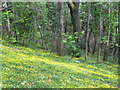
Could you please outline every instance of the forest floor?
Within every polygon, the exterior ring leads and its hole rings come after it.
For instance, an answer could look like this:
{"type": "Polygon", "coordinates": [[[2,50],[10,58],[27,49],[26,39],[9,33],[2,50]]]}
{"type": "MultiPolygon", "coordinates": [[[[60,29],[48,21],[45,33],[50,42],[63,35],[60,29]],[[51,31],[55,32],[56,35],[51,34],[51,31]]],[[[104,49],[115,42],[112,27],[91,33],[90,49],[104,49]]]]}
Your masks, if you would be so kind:
{"type": "Polygon", "coordinates": [[[2,70],[2,82],[0,82],[0,86],[1,86],[4,88],[114,88],[118,87],[118,66],[119,65],[108,62],[98,63],[97,64],[94,56],[91,56],[89,57],[90,59],[86,61],[84,58],[84,56],[79,57],[81,58],[77,58],[69,59],[71,58],[70,56],[66,56],[62,57],[52,53],[51,55],[48,51],[46,51],[41,49],[34,45],[33,47],[24,47],[19,45],[15,45],[7,43],[4,43],[0,45],[1,49],[2,57],[2,66],[0,66],[0,70],[2,70]]]}

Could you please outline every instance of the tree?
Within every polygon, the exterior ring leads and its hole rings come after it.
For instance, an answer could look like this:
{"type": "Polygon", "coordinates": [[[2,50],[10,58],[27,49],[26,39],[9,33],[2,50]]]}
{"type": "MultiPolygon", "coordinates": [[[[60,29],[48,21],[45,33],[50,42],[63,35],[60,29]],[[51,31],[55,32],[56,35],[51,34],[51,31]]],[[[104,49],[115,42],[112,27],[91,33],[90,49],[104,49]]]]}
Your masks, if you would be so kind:
{"type": "Polygon", "coordinates": [[[101,60],[100,59],[101,53],[101,40],[103,27],[102,24],[102,4],[100,7],[100,24],[99,37],[99,41],[98,50],[98,54],[97,61],[101,60]]]}
{"type": "Polygon", "coordinates": [[[71,1],[67,2],[67,3],[70,10],[71,17],[71,21],[73,26],[73,33],[82,31],[80,29],[80,23],[79,10],[79,2],[72,2],[71,1]]]}
{"type": "Polygon", "coordinates": [[[89,2],[88,5],[88,20],[87,24],[86,37],[86,48],[85,53],[86,51],[85,56],[85,60],[89,59],[87,58],[88,52],[88,43],[90,31],[90,25],[89,27],[90,21],[90,14],[91,6],[91,2],[89,2]]]}
{"type": "Polygon", "coordinates": [[[110,11],[111,13],[110,8],[110,3],[109,1],[108,8],[109,6],[108,11],[108,19],[109,17],[108,22],[108,28],[107,29],[109,30],[105,30],[109,32],[106,32],[107,39],[105,43],[104,50],[103,61],[107,61],[108,57],[109,49],[109,45],[110,33],[110,26],[111,28],[110,23],[110,18],[111,20],[110,15],[111,14],[110,11]]]}
{"type": "Polygon", "coordinates": [[[9,17],[9,12],[8,8],[9,8],[7,5],[6,1],[2,3],[3,8],[6,8],[1,11],[5,12],[5,16],[6,15],[4,19],[6,21],[4,23],[6,24],[2,24],[4,25],[3,28],[4,29],[5,29],[8,35],[9,40],[11,36],[11,30],[9,17]],[[7,28],[6,29],[6,27],[7,27],[7,28]]]}
{"type": "MultiPolygon", "coordinates": [[[[70,1],[68,2],[67,3],[70,10],[71,20],[71,22],[73,26],[73,33],[74,37],[78,37],[75,41],[75,47],[79,48],[78,49],[73,51],[74,52],[76,53],[74,54],[79,53],[80,45],[80,31],[81,33],[80,23],[79,10],[79,2],[72,2],[70,1]],[[79,34],[74,34],[77,32],[79,34]]],[[[78,57],[79,57],[79,55],[75,56],[78,57]]]]}
{"type": "MultiPolygon", "coordinates": [[[[70,55],[73,57],[80,57],[81,55],[85,56],[86,61],[88,58],[88,52],[90,53],[92,52],[96,57],[96,52],[97,54],[97,58],[99,62],[101,56],[103,57],[103,61],[107,61],[111,56],[114,60],[118,59],[119,61],[120,52],[119,54],[120,48],[119,36],[120,30],[120,24],[118,27],[119,21],[118,20],[120,16],[120,3],[118,7],[117,4],[119,3],[109,2],[88,2],[90,3],[82,2],[73,2],[73,0],[68,0],[68,2],[67,3],[59,2],[47,2],[43,3],[37,2],[33,3],[29,2],[3,2],[2,4],[3,8],[0,11],[2,11],[2,29],[3,27],[2,33],[3,39],[8,40],[9,38],[11,42],[16,41],[26,46],[32,45],[32,43],[36,43],[41,45],[42,49],[48,50],[49,52],[53,52],[58,54],[62,56],[68,54],[66,55],[70,55]]],[[[120,63],[120,61],[117,62],[120,63]]]]}
{"type": "Polygon", "coordinates": [[[118,28],[118,34],[119,32],[118,39],[118,46],[119,44],[118,49],[118,64],[120,64],[120,1],[118,5],[119,6],[118,9],[118,18],[119,16],[118,21],[119,22],[118,25],[119,23],[118,28]]]}
{"type": "Polygon", "coordinates": [[[58,2],[58,9],[59,13],[58,11],[59,15],[59,21],[60,27],[59,38],[59,42],[58,40],[59,44],[58,55],[63,56],[64,54],[64,45],[62,41],[64,37],[63,37],[62,33],[63,34],[65,30],[64,29],[64,22],[63,9],[62,11],[63,5],[65,3],[61,2],[58,2]]]}

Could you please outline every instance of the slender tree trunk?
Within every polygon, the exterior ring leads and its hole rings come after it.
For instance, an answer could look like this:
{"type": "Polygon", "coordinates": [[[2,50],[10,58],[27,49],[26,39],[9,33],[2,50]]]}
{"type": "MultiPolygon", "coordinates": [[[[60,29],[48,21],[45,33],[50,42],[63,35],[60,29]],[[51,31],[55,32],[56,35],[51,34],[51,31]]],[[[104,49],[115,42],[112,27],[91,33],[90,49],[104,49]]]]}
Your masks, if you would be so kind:
{"type": "MultiPolygon", "coordinates": [[[[93,35],[91,39],[92,31],[91,29],[89,35],[88,40],[88,52],[91,52],[92,50],[92,48],[90,48],[91,44],[90,40],[91,41],[92,38],[93,40],[93,35]]],[[[92,43],[93,43],[93,42],[92,41],[92,43]]]]}
{"type": "Polygon", "coordinates": [[[61,5],[60,16],[60,39],[61,37],[60,46],[61,46],[60,51],[60,55],[63,56],[64,54],[64,45],[62,41],[64,37],[64,36],[61,34],[65,32],[64,25],[64,16],[62,12],[62,8],[64,3],[62,2],[61,1],[61,5]]]}
{"type": "Polygon", "coordinates": [[[90,20],[90,14],[91,6],[91,2],[89,2],[88,5],[88,19],[87,26],[86,39],[86,48],[85,52],[86,50],[85,56],[85,60],[89,59],[88,58],[87,54],[88,56],[88,45],[90,32],[90,26],[89,28],[90,20]]]}
{"type": "MultiPolygon", "coordinates": [[[[95,33],[93,33],[94,41],[93,49],[92,53],[95,54],[96,50],[97,42],[97,34],[95,33]]],[[[94,2],[92,6],[94,7],[93,10],[94,10],[93,13],[93,25],[95,30],[99,29],[98,28],[97,26],[96,28],[96,21],[95,23],[96,19],[95,9],[94,4],[95,4],[94,2]]],[[[93,29],[93,31],[94,31],[94,30],[93,29]]]]}
{"type": "MultiPolygon", "coordinates": [[[[14,3],[13,1],[12,4],[12,9],[14,17],[14,19],[13,17],[15,23],[16,19],[17,20],[15,12],[14,3]]],[[[16,29],[16,24],[14,23],[15,31],[14,32],[14,36],[16,39],[17,42],[18,38],[18,37],[16,29]]]]}
{"type": "MultiPolygon", "coordinates": [[[[7,21],[7,31],[8,37],[10,40],[11,35],[11,31],[9,18],[8,14],[6,15],[7,21]]],[[[5,5],[1,5],[5,7],[3,8],[8,8],[7,7],[7,3],[6,2],[2,3],[5,5]]],[[[7,9],[4,11],[6,12],[7,10],[7,9]]]]}
{"type": "Polygon", "coordinates": [[[100,24],[99,37],[99,41],[98,50],[98,54],[97,61],[101,60],[100,59],[101,51],[101,39],[103,26],[102,25],[102,6],[100,6],[100,24]]]}
{"type": "MultiPolygon", "coordinates": [[[[120,64],[120,35],[118,37],[118,64],[120,64]]],[[[119,6],[118,9],[118,19],[119,17],[118,22],[119,22],[118,25],[119,23],[118,28],[118,33],[120,34],[120,1],[118,5],[119,6]]]]}
{"type": "MultiPolygon", "coordinates": [[[[0,17],[0,35],[1,39],[4,33],[3,30],[2,20],[2,17],[0,17]]],[[[2,9],[2,2],[0,2],[0,9],[2,9]]],[[[1,13],[1,12],[0,11],[0,13],[1,13]]]]}
{"type": "Polygon", "coordinates": [[[94,43],[93,49],[93,53],[94,55],[96,51],[97,39],[96,41],[96,36],[94,36],[94,40],[95,38],[94,43]]]}
{"type": "Polygon", "coordinates": [[[106,32],[108,37],[107,38],[107,43],[106,41],[104,48],[105,46],[104,50],[103,61],[107,61],[108,57],[109,49],[109,45],[110,33],[110,1],[109,4],[109,10],[108,8],[109,21],[108,26],[109,24],[108,29],[108,33],[106,32]]]}
{"type": "Polygon", "coordinates": [[[58,55],[63,56],[64,54],[64,45],[62,41],[64,37],[63,37],[62,33],[64,33],[65,32],[64,27],[64,21],[63,10],[62,12],[63,4],[65,3],[61,2],[58,2],[58,9],[59,13],[58,11],[59,21],[60,28],[59,37],[59,42],[58,40],[59,44],[58,51],[58,55]]]}

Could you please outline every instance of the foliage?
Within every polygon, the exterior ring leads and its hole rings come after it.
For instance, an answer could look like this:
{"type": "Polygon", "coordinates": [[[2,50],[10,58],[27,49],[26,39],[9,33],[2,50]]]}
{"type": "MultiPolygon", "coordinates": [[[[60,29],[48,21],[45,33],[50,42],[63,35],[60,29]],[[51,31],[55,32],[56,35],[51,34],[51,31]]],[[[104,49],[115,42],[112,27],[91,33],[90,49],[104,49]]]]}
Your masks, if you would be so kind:
{"type": "Polygon", "coordinates": [[[3,44],[4,45],[0,44],[1,48],[0,47],[0,52],[2,53],[1,57],[2,65],[0,61],[0,70],[2,71],[0,74],[1,79],[0,84],[0,89],[3,83],[3,88],[113,88],[120,87],[118,81],[118,77],[120,74],[118,71],[118,66],[119,54],[119,35],[120,37],[119,30],[119,7],[118,3],[110,2],[88,2],[90,3],[84,2],[78,3],[78,2],[72,3],[75,7],[71,8],[69,3],[47,2],[42,3],[40,2],[7,2],[5,3],[3,2],[1,7],[6,5],[7,6],[11,6],[6,8],[2,8],[2,13],[0,14],[2,18],[1,23],[2,31],[0,31],[3,39],[0,39],[3,44]],[[99,56],[100,61],[98,63],[96,56],[99,56]],[[79,4],[79,8],[75,8],[78,5],[79,4]],[[60,54],[62,56],[56,56],[60,54]],[[84,58],[87,56],[89,58],[84,58]]]}
{"type": "MultiPolygon", "coordinates": [[[[90,22],[89,25],[88,46],[88,52],[93,53],[97,53],[99,44],[101,44],[101,55],[107,56],[103,54],[106,45],[109,49],[105,51],[109,54],[107,54],[109,58],[109,56],[117,57],[119,45],[118,43],[119,39],[118,26],[118,16],[119,10],[118,6],[119,6],[117,2],[91,2],[91,6],[90,7],[91,9],[89,14],[88,15],[88,10],[89,6],[87,2],[81,2],[79,5],[79,9],[76,9],[79,11],[80,23],[80,30],[76,30],[81,32],[80,33],[79,37],[77,33],[72,34],[74,30],[73,29],[74,23],[76,23],[74,20],[72,21],[74,14],[70,14],[72,13],[70,8],[69,8],[67,3],[63,3],[63,5],[61,9],[61,13],[63,18],[63,29],[62,33],[64,32],[65,37],[61,37],[60,12],[60,8],[57,2],[46,2],[42,3],[38,2],[33,3],[31,2],[7,2],[6,4],[7,6],[11,5],[12,7],[9,8],[4,10],[1,14],[2,20],[2,27],[3,29],[2,34],[2,38],[6,40],[10,40],[10,42],[19,42],[23,44],[21,45],[28,46],[32,43],[38,43],[46,50],[57,53],[60,55],[59,52],[60,51],[66,52],[66,54],[79,57],[80,56],[84,54],[85,46],[86,38],[88,27],[87,23],[90,22]],[[102,20],[102,24],[101,39],[100,43],[98,43],[99,41],[100,21],[100,6],[102,9],[101,16],[102,20]],[[63,47],[62,45],[62,40],[64,43],[63,47]],[[88,21],[88,16],[90,16],[90,18],[88,21]],[[109,52],[112,52],[110,56],[110,54],[109,52]],[[61,49],[64,48],[66,49],[61,49]]],[[[75,13],[75,17],[76,15],[78,13],[75,13]]]]}
{"type": "Polygon", "coordinates": [[[1,67],[3,75],[2,76],[2,87],[5,88],[116,88],[118,85],[118,65],[108,62],[100,63],[96,63],[94,59],[96,59],[95,58],[91,56],[89,61],[85,61],[84,59],[85,58],[81,56],[80,58],[72,58],[74,59],[70,60],[70,57],[68,56],[61,57],[54,54],[51,54],[48,52],[47,51],[38,49],[38,48],[39,47],[34,45],[34,48],[25,47],[18,45],[11,44],[6,42],[7,41],[3,41],[3,45],[1,45],[2,61],[2,67],[1,67]]]}
{"type": "Polygon", "coordinates": [[[81,39],[79,38],[83,36],[82,35],[85,33],[83,32],[82,31],[78,37],[78,32],[77,32],[73,34],[71,33],[65,33],[61,34],[65,37],[64,38],[63,42],[65,47],[67,51],[67,54],[70,55],[79,57],[84,54],[84,50],[83,50],[79,48],[81,47],[77,46],[81,44],[76,44],[76,40],[77,42],[81,39]]]}

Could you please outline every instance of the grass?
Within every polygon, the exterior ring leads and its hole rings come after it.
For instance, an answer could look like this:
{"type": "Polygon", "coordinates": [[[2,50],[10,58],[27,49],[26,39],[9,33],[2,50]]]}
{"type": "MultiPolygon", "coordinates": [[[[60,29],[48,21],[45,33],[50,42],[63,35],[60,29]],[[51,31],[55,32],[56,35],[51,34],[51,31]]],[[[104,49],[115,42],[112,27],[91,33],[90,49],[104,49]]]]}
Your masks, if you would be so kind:
{"type": "Polygon", "coordinates": [[[119,65],[108,62],[100,63],[96,63],[96,61],[94,57],[91,57],[90,60],[86,61],[85,62],[84,56],[82,56],[79,58],[74,58],[70,60],[71,57],[67,56],[62,57],[58,56],[55,54],[51,54],[48,52],[44,50],[38,49],[38,47],[37,46],[29,47],[25,47],[18,45],[13,45],[8,43],[4,43],[1,45],[2,61],[2,66],[0,66],[0,68],[2,71],[2,81],[0,84],[3,88],[116,88],[118,85],[118,66],[119,65]]]}

